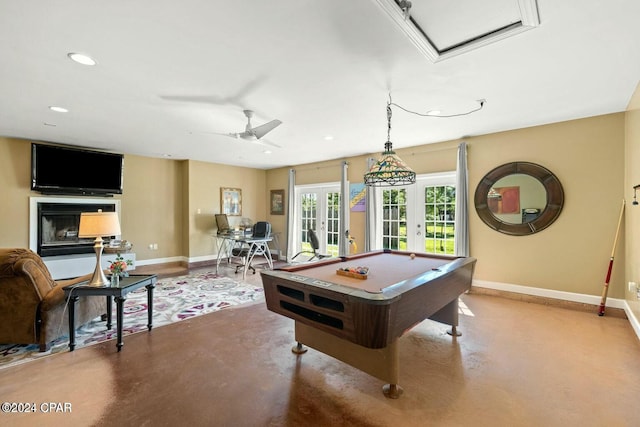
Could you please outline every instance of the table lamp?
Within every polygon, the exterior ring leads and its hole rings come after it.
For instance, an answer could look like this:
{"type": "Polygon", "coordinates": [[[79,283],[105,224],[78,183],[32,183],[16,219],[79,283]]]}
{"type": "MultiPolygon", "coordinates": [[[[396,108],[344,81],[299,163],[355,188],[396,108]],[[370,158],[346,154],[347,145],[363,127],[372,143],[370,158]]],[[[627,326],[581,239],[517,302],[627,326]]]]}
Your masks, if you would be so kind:
{"type": "Polygon", "coordinates": [[[94,250],[96,254],[96,266],[93,275],[88,284],[90,286],[96,286],[98,287],[110,285],[110,281],[105,275],[101,263],[101,257],[103,250],[103,242],[102,238],[108,236],[120,235],[121,231],[118,216],[116,212],[103,212],[100,210],[97,212],[82,212],[80,218],[79,231],[78,235],[80,238],[91,237],[95,237],[94,246],[94,250]]]}

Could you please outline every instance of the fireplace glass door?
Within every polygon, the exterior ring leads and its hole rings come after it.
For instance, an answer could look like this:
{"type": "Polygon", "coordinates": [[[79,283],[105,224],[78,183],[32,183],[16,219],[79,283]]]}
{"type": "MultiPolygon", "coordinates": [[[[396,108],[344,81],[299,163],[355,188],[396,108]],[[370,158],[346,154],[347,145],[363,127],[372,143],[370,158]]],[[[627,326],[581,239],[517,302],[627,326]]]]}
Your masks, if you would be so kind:
{"type": "Polygon", "coordinates": [[[80,204],[58,203],[38,203],[38,245],[37,252],[41,257],[89,253],[93,253],[93,238],[79,238],[78,233],[81,212],[95,212],[100,209],[104,212],[115,212],[115,204],[80,204]]]}

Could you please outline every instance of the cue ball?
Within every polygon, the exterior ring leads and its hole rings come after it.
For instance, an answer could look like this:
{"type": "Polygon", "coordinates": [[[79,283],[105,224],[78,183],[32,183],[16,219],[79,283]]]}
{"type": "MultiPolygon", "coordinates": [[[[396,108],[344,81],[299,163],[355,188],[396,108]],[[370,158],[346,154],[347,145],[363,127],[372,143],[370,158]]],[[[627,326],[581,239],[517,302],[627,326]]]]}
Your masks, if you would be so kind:
{"type": "Polygon", "coordinates": [[[413,253],[409,255],[411,256],[410,257],[412,260],[415,259],[415,254],[413,253]]]}

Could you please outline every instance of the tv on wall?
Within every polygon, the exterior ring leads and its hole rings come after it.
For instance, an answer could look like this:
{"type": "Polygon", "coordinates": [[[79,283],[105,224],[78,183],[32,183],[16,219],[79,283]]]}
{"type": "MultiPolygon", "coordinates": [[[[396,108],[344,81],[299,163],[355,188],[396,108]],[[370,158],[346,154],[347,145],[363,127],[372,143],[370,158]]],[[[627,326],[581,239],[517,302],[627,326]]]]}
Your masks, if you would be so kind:
{"type": "Polygon", "coordinates": [[[31,189],[44,194],[110,196],[114,194],[122,194],[123,184],[123,177],[124,155],[111,153],[44,144],[32,143],[31,160],[31,189]]]}

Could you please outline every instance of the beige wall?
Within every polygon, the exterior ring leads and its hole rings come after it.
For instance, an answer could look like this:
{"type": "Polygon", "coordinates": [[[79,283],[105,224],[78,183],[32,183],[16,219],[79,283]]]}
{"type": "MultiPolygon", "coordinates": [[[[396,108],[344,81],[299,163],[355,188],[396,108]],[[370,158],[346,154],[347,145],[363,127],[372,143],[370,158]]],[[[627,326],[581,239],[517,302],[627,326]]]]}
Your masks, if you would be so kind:
{"type": "Polygon", "coordinates": [[[287,168],[281,168],[276,170],[265,172],[266,189],[264,194],[265,198],[266,220],[270,222],[272,226],[272,231],[277,239],[276,241],[277,249],[282,251],[286,248],[287,234],[286,216],[287,206],[289,202],[287,194],[288,170],[287,168]],[[284,201],[285,205],[285,215],[271,215],[270,210],[270,194],[271,190],[285,190],[285,197],[284,201]]]}
{"type": "MultiPolygon", "coordinates": [[[[517,160],[539,163],[553,171],[563,184],[566,197],[564,209],[557,222],[543,232],[523,237],[507,236],[491,230],[479,220],[474,208],[470,208],[471,254],[478,259],[476,279],[480,280],[595,295],[601,294],[613,242],[622,199],[632,197],[631,184],[624,185],[625,131],[627,149],[636,160],[640,155],[629,142],[639,138],[640,122],[634,111],[627,113],[626,128],[624,113],[603,116],[475,137],[467,139],[470,189],[472,194],[482,175],[500,164],[517,160]]],[[[265,219],[272,223],[275,232],[286,231],[286,216],[269,214],[269,190],[287,188],[288,167],[265,171],[192,161],[181,161],[125,155],[125,191],[121,198],[123,237],[133,242],[138,259],[143,261],[182,257],[192,260],[213,255],[214,213],[219,212],[219,187],[241,188],[243,193],[243,215],[255,221],[265,219]],[[158,243],[158,251],[148,250],[149,243],[158,243]]],[[[0,137],[0,176],[4,203],[0,204],[0,246],[28,246],[28,197],[39,195],[29,190],[30,141],[0,137]]],[[[458,140],[398,150],[398,154],[418,173],[450,171],[455,169],[458,140]]],[[[626,280],[640,281],[640,268],[635,261],[625,270],[625,235],[624,231],[617,252],[609,293],[612,298],[625,297],[626,280]]],[[[296,166],[298,184],[340,181],[341,160],[296,166]]],[[[352,212],[350,229],[361,251],[364,246],[364,214],[352,212]]],[[[367,156],[349,158],[349,180],[353,183],[362,182],[367,156]]],[[[640,172],[636,173],[630,164],[632,175],[626,180],[640,184],[640,172]]],[[[630,240],[629,249],[635,255],[638,250],[630,240]]],[[[282,233],[280,242],[284,249],[287,237],[282,233]]]]}
{"type": "MultiPolygon", "coordinates": [[[[635,92],[629,104],[625,124],[625,177],[624,192],[628,203],[625,217],[626,229],[626,268],[625,283],[632,282],[640,283],[640,205],[635,206],[632,204],[634,194],[633,187],[640,184],[640,86],[635,92]]],[[[625,285],[625,298],[636,318],[640,319],[640,304],[635,290],[631,290],[625,285]]],[[[637,191],[638,200],[640,200],[640,187],[637,191]]]]}
{"type": "Polygon", "coordinates": [[[28,247],[29,239],[29,204],[31,159],[30,145],[20,140],[0,137],[0,191],[2,203],[0,203],[0,247],[28,247]]]}
{"type": "MultiPolygon", "coordinates": [[[[541,232],[528,236],[510,236],[495,232],[481,222],[473,208],[470,213],[471,254],[478,258],[476,279],[593,295],[601,295],[611,253],[623,197],[624,138],[623,131],[624,114],[609,115],[500,133],[469,139],[469,176],[470,190],[474,192],[476,186],[485,173],[503,163],[520,160],[537,163],[549,169],[559,178],[565,193],[565,201],[562,213],[554,224],[541,232]]],[[[623,295],[624,265],[624,246],[622,238],[616,253],[617,259],[611,280],[609,296],[619,298],[623,295]]]]}
{"type": "Polygon", "coordinates": [[[228,216],[230,226],[238,225],[242,217],[250,218],[254,222],[267,219],[267,200],[264,196],[265,192],[265,170],[238,167],[194,161],[188,161],[188,201],[184,204],[189,207],[184,213],[189,226],[188,233],[188,254],[189,258],[208,256],[215,252],[215,241],[212,235],[216,227],[214,214],[221,212],[220,201],[220,187],[239,188],[242,193],[242,216],[228,216]]]}
{"type": "MultiPolygon", "coordinates": [[[[566,198],[563,211],[556,223],[539,233],[520,237],[505,235],[494,231],[481,222],[472,205],[470,211],[471,255],[478,259],[475,279],[480,280],[594,295],[601,295],[623,198],[624,162],[624,113],[596,117],[475,137],[467,139],[470,194],[470,203],[479,180],[494,167],[512,161],[530,161],[546,167],[555,173],[563,184],[566,198]]],[[[458,140],[395,151],[418,173],[441,172],[455,170],[458,140]]],[[[295,166],[298,184],[339,181],[340,177],[340,161],[295,166]]],[[[616,255],[616,262],[610,284],[609,296],[619,298],[624,295],[624,235],[620,240],[616,255]]],[[[365,171],[366,157],[349,158],[349,179],[351,183],[361,182],[365,171]]],[[[363,214],[351,213],[350,231],[357,239],[358,247],[363,249],[364,225],[363,214]]],[[[280,169],[267,171],[267,178],[271,185],[286,187],[286,174],[280,169]]]]}
{"type": "Polygon", "coordinates": [[[121,198],[121,218],[122,238],[132,241],[137,260],[174,257],[182,255],[184,251],[182,233],[183,214],[181,209],[184,201],[182,189],[182,174],[185,167],[185,162],[129,155],[125,155],[124,168],[124,186],[121,198]],[[151,250],[148,246],[154,243],[158,245],[158,250],[151,250]]]}
{"type": "MultiPolygon", "coordinates": [[[[266,219],[265,171],[210,163],[152,158],[130,155],[125,155],[123,195],[114,197],[121,200],[121,219],[122,237],[132,242],[138,261],[206,257],[211,258],[215,252],[215,243],[212,235],[215,231],[215,222],[213,214],[219,212],[220,187],[241,188],[243,197],[243,215],[256,221],[266,219]],[[149,250],[149,244],[157,244],[157,250],[149,250]],[[202,214],[197,214],[199,208],[202,214]]],[[[29,197],[43,197],[30,189],[30,141],[18,139],[0,137],[0,183],[3,201],[0,205],[0,247],[29,247],[29,197]]],[[[239,221],[239,217],[231,218],[231,222],[239,221]]]]}

